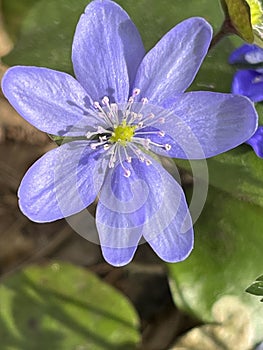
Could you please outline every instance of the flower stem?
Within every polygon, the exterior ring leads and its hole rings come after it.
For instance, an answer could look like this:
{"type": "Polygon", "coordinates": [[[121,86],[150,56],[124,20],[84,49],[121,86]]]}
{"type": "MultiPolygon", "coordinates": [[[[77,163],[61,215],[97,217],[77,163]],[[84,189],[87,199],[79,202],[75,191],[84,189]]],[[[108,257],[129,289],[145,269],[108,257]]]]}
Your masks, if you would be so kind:
{"type": "Polygon", "coordinates": [[[225,18],[225,19],[220,29],[214,36],[212,39],[209,49],[210,50],[219,43],[222,39],[230,34],[237,34],[237,32],[232,23],[230,19],[231,18],[225,18]]]}

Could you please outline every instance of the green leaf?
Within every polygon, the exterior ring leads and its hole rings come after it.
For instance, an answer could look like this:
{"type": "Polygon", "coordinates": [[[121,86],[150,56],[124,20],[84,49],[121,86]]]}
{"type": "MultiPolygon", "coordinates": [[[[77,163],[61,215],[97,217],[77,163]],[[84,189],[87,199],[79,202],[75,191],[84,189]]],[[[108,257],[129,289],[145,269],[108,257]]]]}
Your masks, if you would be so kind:
{"type": "Polygon", "coordinates": [[[47,266],[31,266],[9,277],[0,286],[1,311],[0,316],[0,329],[1,349],[16,350],[44,350],[48,349],[63,350],[81,349],[86,350],[97,350],[134,349],[139,340],[137,315],[128,301],[118,292],[98,279],[95,275],[81,268],[65,263],[54,263],[47,266]]]}
{"type": "Polygon", "coordinates": [[[221,4],[223,9],[225,13],[226,18],[224,24],[222,28],[223,31],[229,33],[233,32],[240,36],[244,40],[249,43],[253,43],[263,48],[263,42],[262,38],[263,30],[262,32],[263,15],[262,0],[221,0],[221,4]]]}
{"type": "MultiPolygon", "coordinates": [[[[51,0],[45,1],[41,0],[34,3],[28,3],[28,7],[24,19],[25,12],[20,13],[22,19],[20,29],[15,28],[12,21],[7,22],[7,30],[18,34],[16,44],[14,49],[3,61],[9,65],[37,65],[64,71],[72,73],[71,54],[71,48],[74,31],[80,15],[89,1],[85,0],[71,1],[68,0],[64,1],[51,0]]],[[[6,8],[5,16],[12,16],[12,9],[8,8],[7,4],[10,0],[4,0],[4,11],[6,8]]],[[[27,0],[20,1],[25,4],[27,0]]],[[[19,6],[16,10],[19,14],[19,6]]]]}
{"type": "Polygon", "coordinates": [[[189,90],[205,90],[217,92],[230,92],[233,76],[236,71],[235,66],[228,64],[228,58],[231,52],[237,47],[242,44],[242,40],[240,38],[233,36],[225,38],[221,41],[209,52],[204,61],[194,81],[189,90]]]}
{"type": "Polygon", "coordinates": [[[230,193],[234,196],[238,198],[258,205],[263,206],[263,180],[262,176],[263,172],[263,160],[257,157],[249,146],[244,145],[244,146],[238,148],[224,154],[208,160],[209,170],[209,179],[210,183],[230,193]]]}
{"type": "Polygon", "coordinates": [[[213,305],[223,296],[230,295],[237,296],[242,303],[246,304],[250,313],[254,331],[253,338],[255,342],[262,339],[262,329],[263,323],[262,310],[258,305],[258,301],[245,293],[249,281],[253,280],[254,276],[262,272],[262,260],[263,242],[262,237],[263,225],[262,208],[237,200],[222,192],[210,187],[206,204],[203,212],[195,225],[195,247],[190,257],[181,263],[168,265],[173,296],[176,304],[183,309],[192,313],[205,322],[214,320],[212,316],[213,305]]]}
{"type": "Polygon", "coordinates": [[[5,24],[6,27],[10,36],[11,36],[14,41],[16,41],[18,36],[19,36],[21,26],[23,21],[31,7],[39,0],[23,0],[21,1],[1,1],[1,9],[4,14],[5,24]]]}
{"type": "Polygon", "coordinates": [[[258,277],[255,282],[251,283],[253,284],[247,288],[246,291],[247,292],[251,294],[257,295],[259,296],[263,296],[263,275],[259,277],[258,277]]]}
{"type": "Polygon", "coordinates": [[[262,0],[256,0],[258,1],[252,0],[246,0],[247,4],[249,5],[251,18],[251,22],[253,30],[254,38],[254,44],[259,45],[257,46],[263,47],[263,32],[262,28],[263,20],[263,7],[262,0]]]}
{"type": "Polygon", "coordinates": [[[250,9],[246,1],[244,0],[221,0],[223,6],[222,6],[226,14],[226,17],[230,19],[232,25],[240,36],[242,38],[249,43],[253,43],[254,39],[250,16],[250,9]]]}
{"type": "MultiPolygon", "coordinates": [[[[39,0],[32,6],[32,0],[20,0],[20,5],[11,7],[9,4],[11,0],[3,0],[4,15],[10,19],[7,22],[7,28],[9,32],[17,34],[16,46],[12,52],[4,58],[4,62],[10,66],[19,64],[26,65],[36,65],[43,66],[68,72],[72,72],[71,58],[71,45],[74,32],[78,19],[85,7],[90,2],[87,0],[80,0],[76,1],[68,0],[39,0]],[[13,20],[11,22],[13,8],[15,7],[15,16],[18,16],[21,4],[28,4],[27,11],[21,11],[21,26],[19,31],[13,20]]],[[[119,0],[118,3],[127,11],[138,27],[148,51],[165,33],[179,22],[186,18],[193,16],[203,16],[212,23],[215,28],[218,28],[223,19],[221,10],[218,2],[209,0],[199,0],[198,2],[194,0],[165,0],[161,1],[145,0],[136,1],[130,0],[119,0]]]]}

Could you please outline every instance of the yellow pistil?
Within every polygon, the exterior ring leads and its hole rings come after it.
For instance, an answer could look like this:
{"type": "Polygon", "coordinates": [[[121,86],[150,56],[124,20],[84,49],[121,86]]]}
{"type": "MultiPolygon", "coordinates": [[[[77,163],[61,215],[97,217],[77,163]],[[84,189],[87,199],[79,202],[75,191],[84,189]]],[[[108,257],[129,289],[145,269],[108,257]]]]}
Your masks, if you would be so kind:
{"type": "Polygon", "coordinates": [[[111,143],[115,143],[117,142],[121,145],[125,147],[128,141],[129,143],[134,135],[134,134],[136,127],[136,126],[127,125],[126,121],[124,120],[122,123],[115,128],[113,133],[109,140],[111,143]]]}
{"type": "Polygon", "coordinates": [[[250,15],[252,27],[262,25],[263,17],[263,11],[262,6],[259,0],[246,0],[250,8],[250,15]]]}

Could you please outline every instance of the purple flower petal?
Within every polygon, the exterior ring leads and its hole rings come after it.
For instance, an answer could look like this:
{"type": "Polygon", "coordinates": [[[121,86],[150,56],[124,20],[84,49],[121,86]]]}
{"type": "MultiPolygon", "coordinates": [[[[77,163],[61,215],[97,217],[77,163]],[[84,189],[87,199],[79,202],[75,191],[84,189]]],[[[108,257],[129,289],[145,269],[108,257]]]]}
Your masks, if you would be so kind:
{"type": "MultiPolygon", "coordinates": [[[[147,224],[143,231],[143,235],[158,256],[165,261],[170,262],[178,262],[183,260],[188,257],[193,248],[194,237],[191,219],[186,201],[182,188],[168,172],[159,165],[159,171],[162,177],[162,185],[165,186],[164,190],[165,192],[162,198],[162,202],[155,218],[152,218],[152,222],[147,223],[147,224]]],[[[154,185],[159,186],[157,180],[154,185]]]]}
{"type": "Polygon", "coordinates": [[[160,256],[166,257],[168,261],[177,261],[182,259],[188,255],[192,248],[193,242],[192,226],[182,189],[168,173],[163,168],[159,163],[147,156],[152,163],[150,166],[136,158],[132,159],[131,164],[125,161],[107,174],[101,193],[97,209],[96,221],[103,253],[105,259],[110,263],[117,266],[127,264],[132,258],[134,254],[138,243],[142,235],[146,238],[160,256]],[[124,167],[130,171],[130,177],[124,177],[124,167]],[[171,248],[164,252],[164,248],[169,240],[171,244],[171,248]],[[162,241],[163,233],[165,235],[163,243],[162,241]]]}
{"type": "Polygon", "coordinates": [[[232,92],[235,94],[243,95],[248,97],[254,102],[259,102],[263,100],[263,74],[261,71],[249,69],[245,69],[247,70],[240,70],[234,75],[232,83],[232,92]]]}
{"type": "Polygon", "coordinates": [[[240,63],[240,64],[244,63],[255,64],[263,62],[263,49],[257,46],[258,45],[249,44],[245,44],[233,51],[229,58],[229,63],[232,64],[236,64],[240,63]]]}
{"type": "Polygon", "coordinates": [[[72,215],[82,210],[94,201],[103,181],[106,168],[103,163],[104,158],[101,156],[100,151],[92,150],[88,145],[88,141],[75,141],[63,145],[50,151],[43,156],[29,168],[22,181],[18,192],[20,208],[25,215],[35,222],[48,222],[72,215]]]}
{"type": "Polygon", "coordinates": [[[229,150],[243,143],[253,135],[257,127],[257,121],[258,117],[253,104],[248,98],[241,96],[228,94],[208,92],[190,92],[184,94],[171,105],[170,109],[173,113],[167,113],[166,121],[163,126],[163,130],[177,143],[179,147],[174,149],[173,156],[179,158],[198,159],[211,157],[229,150]]]}
{"type": "Polygon", "coordinates": [[[212,30],[210,25],[202,18],[191,18],[182,22],[168,32],[145,57],[139,67],[134,86],[141,89],[141,95],[148,98],[151,103],[160,103],[164,100],[178,93],[184,92],[193,80],[207,52],[212,36],[212,30]]]}
{"type": "Polygon", "coordinates": [[[254,135],[247,141],[245,142],[251,146],[258,157],[263,158],[263,126],[259,126],[254,135]]]}
{"type": "Polygon", "coordinates": [[[81,17],[77,26],[73,42],[72,60],[76,77],[94,100],[99,100],[105,96],[108,96],[112,102],[126,102],[129,94],[129,85],[134,79],[137,68],[145,53],[143,45],[139,34],[135,26],[125,11],[118,5],[112,1],[104,0],[94,0],[86,8],[85,12],[81,17]]]}
{"type": "Polygon", "coordinates": [[[100,195],[96,215],[96,222],[103,254],[106,261],[115,266],[121,266],[130,262],[136,250],[138,243],[141,239],[143,226],[148,216],[152,214],[153,209],[147,197],[153,198],[154,193],[151,192],[151,181],[154,174],[150,173],[148,167],[137,159],[133,159],[131,164],[124,161],[123,166],[132,173],[130,177],[125,177],[124,173],[124,169],[121,164],[117,165],[114,169],[110,169],[107,174],[100,195]]]}
{"type": "Polygon", "coordinates": [[[88,125],[93,125],[96,119],[87,116],[87,111],[90,106],[90,99],[86,92],[74,78],[68,74],[45,68],[17,66],[8,70],[5,74],[2,81],[2,89],[4,94],[10,103],[23,118],[40,130],[51,134],[73,136],[85,135],[86,130],[88,125]],[[79,123],[79,127],[72,130],[71,129],[79,123]]]}
{"type": "Polygon", "coordinates": [[[114,248],[110,247],[110,248],[101,244],[102,253],[105,260],[110,264],[117,267],[123,266],[129,263],[133,259],[135,252],[137,248],[137,243],[135,246],[127,248],[114,248]]]}

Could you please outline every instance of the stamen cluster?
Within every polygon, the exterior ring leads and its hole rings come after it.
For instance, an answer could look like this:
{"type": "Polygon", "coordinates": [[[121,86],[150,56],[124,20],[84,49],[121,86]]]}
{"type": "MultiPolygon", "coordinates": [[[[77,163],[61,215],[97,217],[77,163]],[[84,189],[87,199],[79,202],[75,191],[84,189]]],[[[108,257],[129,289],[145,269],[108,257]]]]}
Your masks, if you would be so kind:
{"type": "Polygon", "coordinates": [[[111,102],[107,96],[102,99],[102,103],[94,102],[94,106],[98,116],[102,121],[102,125],[98,126],[96,131],[86,133],[86,137],[90,140],[90,148],[95,149],[102,146],[110,155],[109,168],[113,168],[116,163],[120,163],[124,171],[124,176],[129,177],[131,172],[125,167],[124,162],[131,162],[132,157],[137,157],[141,161],[145,163],[150,166],[151,162],[143,152],[143,148],[148,151],[152,151],[152,146],[163,148],[167,151],[171,150],[171,145],[166,143],[157,143],[150,138],[155,135],[161,137],[165,137],[165,132],[159,129],[159,124],[165,123],[165,117],[147,112],[144,108],[148,101],[145,97],[141,99],[139,103],[135,102],[136,96],[140,95],[140,90],[136,88],[126,104],[120,105],[111,102]]]}

